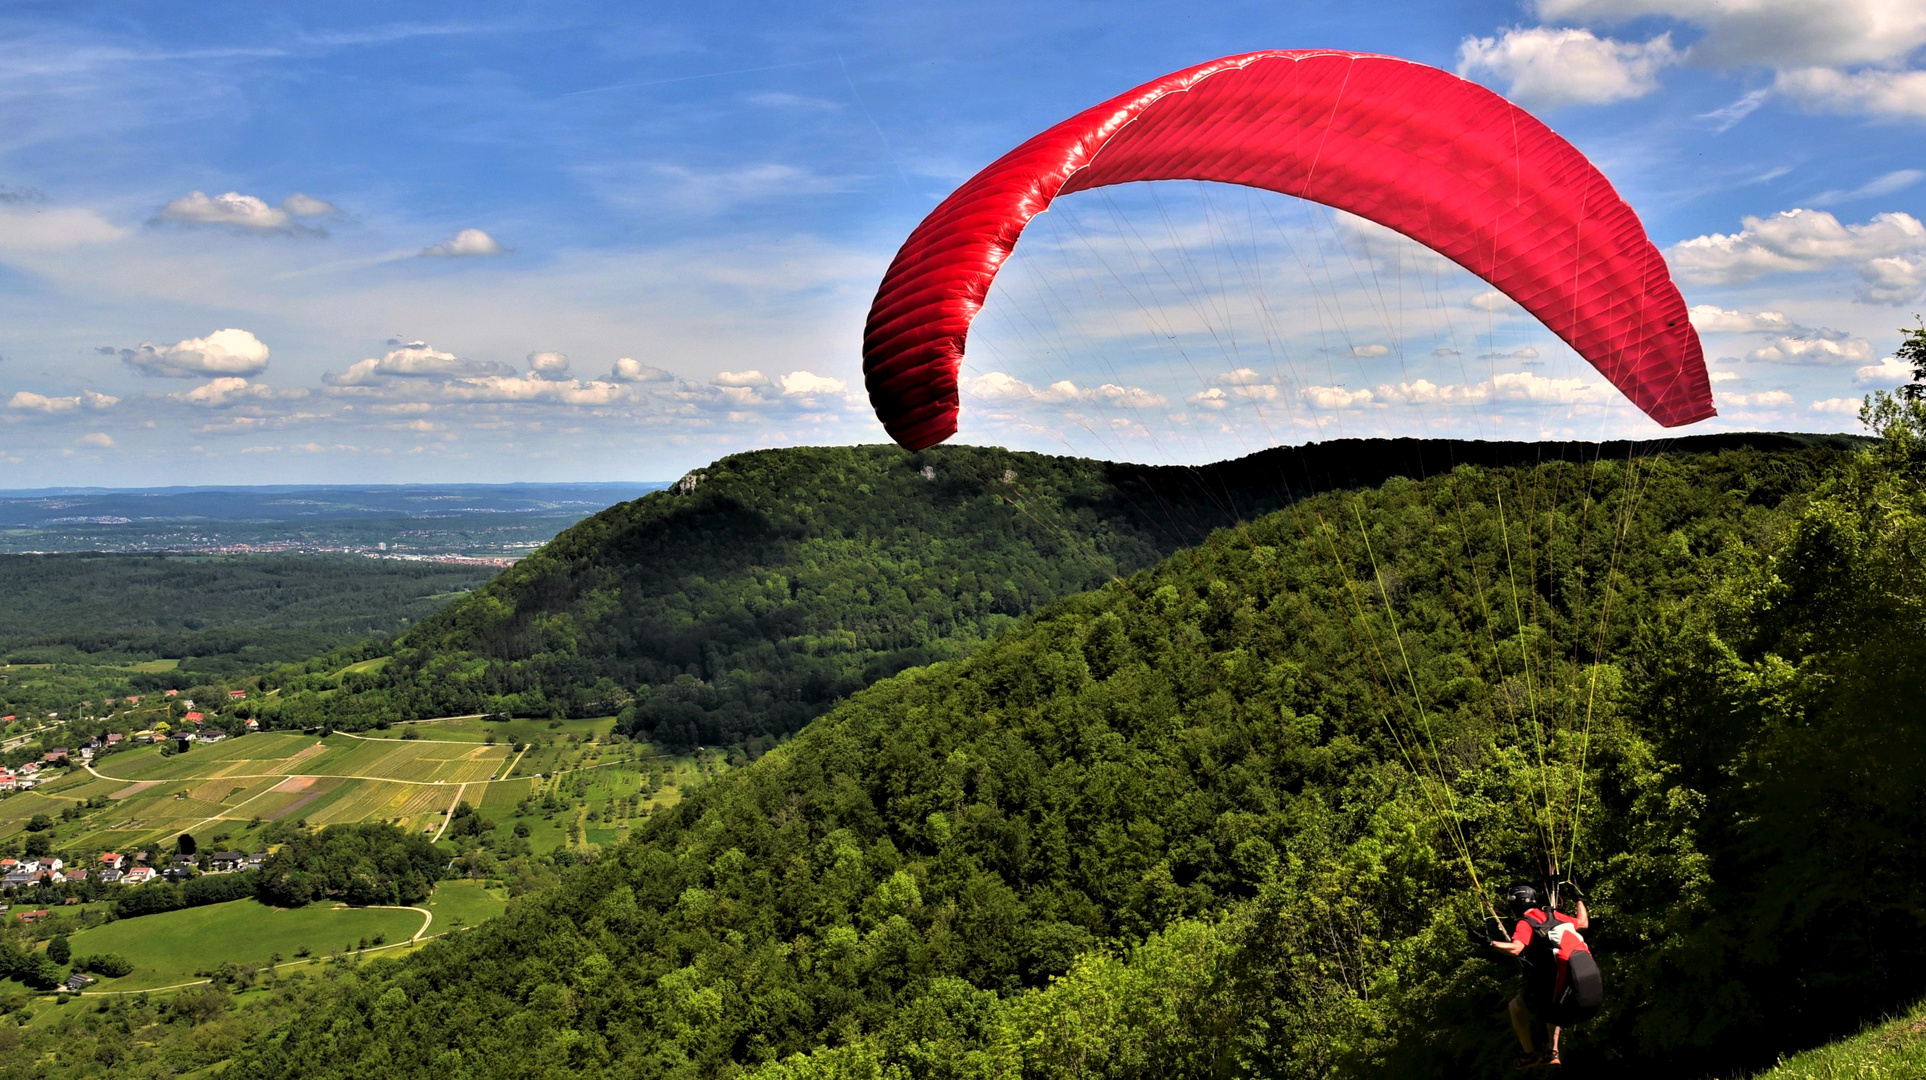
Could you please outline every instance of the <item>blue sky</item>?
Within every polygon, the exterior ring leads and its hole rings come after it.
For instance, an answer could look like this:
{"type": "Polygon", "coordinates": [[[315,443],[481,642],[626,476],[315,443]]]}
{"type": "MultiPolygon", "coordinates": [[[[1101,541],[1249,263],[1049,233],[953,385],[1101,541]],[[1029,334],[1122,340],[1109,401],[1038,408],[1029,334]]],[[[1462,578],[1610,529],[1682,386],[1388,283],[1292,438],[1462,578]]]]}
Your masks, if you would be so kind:
{"type": "MultiPolygon", "coordinates": [[[[0,23],[0,485],[660,479],[753,446],[881,440],[861,394],[858,339],[869,296],[900,239],[959,181],[1036,130],[1137,83],[1211,57],[1263,48],[1331,47],[1389,53],[1459,71],[1528,106],[1595,159],[1642,216],[1696,310],[1724,415],[1702,427],[1853,431],[1857,397],[1898,380],[1887,358],[1926,293],[1926,192],[1918,150],[1926,123],[1926,0],[1538,0],[1522,3],[1247,4],[664,4],[428,5],[10,4],[0,23]]],[[[1438,275],[1410,245],[1301,205],[1280,209],[1259,248],[1303,241],[1324,256],[1265,298],[1301,336],[1289,371],[1220,344],[1256,332],[1249,297],[1092,292],[1066,304],[1055,286],[1094,273],[1087,230],[1164,215],[1175,224],[1137,253],[1199,260],[1240,237],[1209,232],[1227,206],[1252,215],[1248,194],[1184,190],[1075,196],[1034,226],[971,339],[962,438],[1046,450],[1182,461],[1337,434],[1660,435],[1537,326],[1463,275],[1394,310],[1358,297],[1356,272],[1438,275]],[[1159,332],[1221,345],[1174,360],[1159,332]],[[1184,311],[1214,313],[1224,326],[1176,326],[1184,311]]]]}

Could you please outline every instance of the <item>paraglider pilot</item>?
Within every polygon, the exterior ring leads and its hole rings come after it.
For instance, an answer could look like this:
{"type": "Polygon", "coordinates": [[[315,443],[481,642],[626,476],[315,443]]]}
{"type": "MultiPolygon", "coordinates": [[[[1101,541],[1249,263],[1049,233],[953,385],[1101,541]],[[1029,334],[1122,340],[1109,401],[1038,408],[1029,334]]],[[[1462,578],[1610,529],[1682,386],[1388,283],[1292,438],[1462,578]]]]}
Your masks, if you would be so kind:
{"type": "Polygon", "coordinates": [[[1573,916],[1556,910],[1556,902],[1548,904],[1539,889],[1526,883],[1512,887],[1505,896],[1515,924],[1511,938],[1491,940],[1492,949],[1520,958],[1524,976],[1523,990],[1509,1002],[1510,1019],[1523,1051],[1518,1060],[1519,1068],[1560,1065],[1559,1038],[1562,1027],[1595,1015],[1599,1002],[1599,973],[1580,932],[1589,927],[1589,917],[1581,894],[1573,916]],[[1549,1055],[1540,1059],[1534,1044],[1534,1028],[1539,1022],[1549,1026],[1549,1055]]]}

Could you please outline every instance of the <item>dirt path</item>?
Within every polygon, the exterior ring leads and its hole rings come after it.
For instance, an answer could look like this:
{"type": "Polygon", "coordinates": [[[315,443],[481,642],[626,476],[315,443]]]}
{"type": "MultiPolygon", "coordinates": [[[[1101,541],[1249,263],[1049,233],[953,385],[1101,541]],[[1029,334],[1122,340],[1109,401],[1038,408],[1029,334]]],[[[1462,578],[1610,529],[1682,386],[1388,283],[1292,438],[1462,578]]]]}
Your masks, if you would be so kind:
{"type": "Polygon", "coordinates": [[[454,799],[445,813],[441,827],[437,831],[431,842],[437,842],[441,839],[452,819],[453,811],[460,803],[462,794],[467,784],[462,784],[455,795],[454,799]]]}

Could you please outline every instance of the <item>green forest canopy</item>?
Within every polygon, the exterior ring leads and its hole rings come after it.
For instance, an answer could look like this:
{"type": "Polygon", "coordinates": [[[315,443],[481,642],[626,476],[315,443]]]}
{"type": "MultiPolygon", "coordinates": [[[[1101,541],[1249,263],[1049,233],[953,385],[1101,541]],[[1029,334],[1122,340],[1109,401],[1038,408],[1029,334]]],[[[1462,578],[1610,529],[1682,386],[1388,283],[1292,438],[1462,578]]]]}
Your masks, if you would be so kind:
{"type": "Polygon", "coordinates": [[[316,555],[49,554],[0,556],[0,653],[13,662],[121,664],[160,658],[192,658],[186,667],[215,674],[302,659],[346,643],[398,632],[494,574],[492,567],[316,555]]]}
{"type": "Polygon", "coordinates": [[[305,994],[301,1017],[249,1046],[227,1076],[479,1076],[510,1060],[519,1076],[984,1076],[1457,1075],[1496,1068],[1510,1037],[1496,1017],[1510,974],[1463,940],[1476,915],[1460,851],[1485,885],[1540,876],[1546,847],[1573,844],[1565,865],[1594,895],[1595,943],[1611,985],[1606,1013],[1575,1035],[1588,1055],[1665,1076],[1744,1066],[1846,1030],[1926,989],[1918,935],[1867,930],[1920,925],[1922,734],[1926,514],[1917,406],[1874,452],[1751,451],[1454,472],[1314,498],[1044,611],[963,659],[909,671],[860,692],[758,763],[700,791],[623,846],[480,928],[305,994]],[[1524,728],[1545,739],[1544,766],[1525,753],[1524,728]]]}
{"type": "MultiPolygon", "coordinates": [[[[1625,457],[1630,445],[1342,440],[1197,468],[1137,466],[970,447],[944,447],[909,455],[890,447],[797,448],[733,455],[690,477],[690,486],[622,504],[582,522],[472,595],[426,619],[398,643],[391,663],[378,673],[340,678],[334,659],[276,676],[282,693],[264,719],[278,727],[330,723],[353,731],[381,720],[492,712],[529,716],[621,715],[623,732],[674,748],[774,742],[863,686],[910,667],[961,655],[1019,618],[1060,597],[1136,572],[1234,522],[1255,518],[1306,492],[1445,471],[1460,463],[1503,465],[1555,457],[1625,457]]],[[[1784,435],[1683,439],[1678,446],[1802,446],[1784,435]]],[[[1837,438],[1804,440],[1817,445],[1849,445],[1837,438]]]]}

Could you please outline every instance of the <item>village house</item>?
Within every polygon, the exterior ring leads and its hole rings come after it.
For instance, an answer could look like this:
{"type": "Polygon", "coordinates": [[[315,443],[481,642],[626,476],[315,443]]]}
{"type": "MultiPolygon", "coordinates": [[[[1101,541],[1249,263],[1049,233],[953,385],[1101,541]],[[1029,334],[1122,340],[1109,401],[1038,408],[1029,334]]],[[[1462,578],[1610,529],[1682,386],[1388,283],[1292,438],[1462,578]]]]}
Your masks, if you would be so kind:
{"type": "Polygon", "coordinates": [[[258,852],[247,855],[243,869],[248,870],[260,869],[267,857],[266,852],[258,852]]]}
{"type": "Polygon", "coordinates": [[[211,865],[213,870],[219,872],[229,872],[242,869],[247,859],[247,855],[243,851],[218,851],[211,856],[211,865]]]}
{"type": "Polygon", "coordinates": [[[84,884],[87,878],[87,871],[79,868],[69,870],[65,871],[63,878],[66,883],[71,884],[84,884]]]}
{"type": "Polygon", "coordinates": [[[235,689],[228,692],[229,699],[235,701],[244,700],[246,697],[246,691],[241,689],[235,689]]]}
{"type": "Polygon", "coordinates": [[[203,714],[197,711],[191,711],[186,713],[183,719],[188,722],[198,725],[204,722],[204,718],[203,714]]]}
{"type": "Polygon", "coordinates": [[[33,911],[20,913],[17,917],[24,923],[33,923],[50,914],[50,909],[41,908],[33,911]]]}
{"type": "Polygon", "coordinates": [[[174,689],[168,689],[164,691],[164,697],[169,698],[173,698],[178,696],[180,690],[174,689]]]}
{"type": "Polygon", "coordinates": [[[141,699],[139,696],[128,696],[125,701],[130,705],[138,705],[141,699]]]}
{"type": "Polygon", "coordinates": [[[259,723],[257,719],[253,718],[248,718],[244,723],[245,729],[251,732],[259,730],[259,723]]]}
{"type": "Polygon", "coordinates": [[[123,876],[121,871],[114,869],[102,869],[97,875],[97,879],[103,884],[113,884],[121,881],[123,876]]]}
{"type": "Polygon", "coordinates": [[[105,746],[110,748],[116,745],[122,741],[124,737],[121,733],[109,733],[105,739],[105,746]]]}
{"type": "Polygon", "coordinates": [[[100,855],[100,863],[104,869],[120,870],[124,868],[129,859],[126,855],[110,852],[100,855]]]}
{"type": "Polygon", "coordinates": [[[0,791],[10,791],[15,789],[16,785],[16,777],[10,772],[4,770],[0,770],[0,791]]]}
{"type": "Polygon", "coordinates": [[[16,771],[18,775],[24,777],[31,776],[38,772],[41,767],[41,763],[31,761],[20,765],[16,771]]]}
{"type": "Polygon", "coordinates": [[[97,980],[87,974],[75,973],[68,978],[62,985],[67,991],[77,993],[97,980]]]}
{"type": "Polygon", "coordinates": [[[42,761],[45,763],[53,763],[70,756],[67,748],[61,747],[56,747],[44,753],[42,761]]]}
{"type": "Polygon", "coordinates": [[[200,735],[200,741],[204,743],[213,743],[221,741],[227,737],[225,733],[217,729],[205,732],[200,735]]]}
{"type": "Polygon", "coordinates": [[[138,886],[153,880],[157,875],[157,871],[150,867],[143,866],[126,871],[122,879],[122,883],[129,886],[138,886]]]}
{"type": "Polygon", "coordinates": [[[0,877],[0,887],[13,888],[20,888],[32,885],[38,876],[38,870],[28,870],[17,867],[0,877]]]}
{"type": "Polygon", "coordinates": [[[99,738],[91,736],[81,744],[82,751],[91,751],[96,750],[103,744],[99,738]]]}

